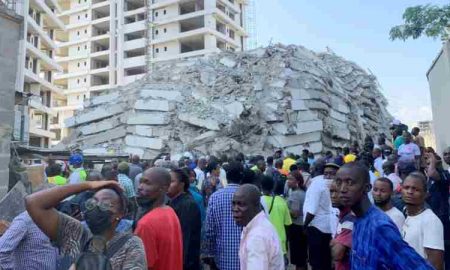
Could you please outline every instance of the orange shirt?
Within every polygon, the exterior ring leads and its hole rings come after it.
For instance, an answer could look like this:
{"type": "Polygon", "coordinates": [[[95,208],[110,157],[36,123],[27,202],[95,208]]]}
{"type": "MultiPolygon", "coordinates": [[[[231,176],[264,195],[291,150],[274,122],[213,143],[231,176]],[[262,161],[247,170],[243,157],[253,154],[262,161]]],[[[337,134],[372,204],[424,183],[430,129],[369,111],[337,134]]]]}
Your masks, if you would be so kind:
{"type": "Polygon", "coordinates": [[[148,267],[154,270],[183,270],[183,252],[181,227],[177,215],[171,207],[159,207],[152,210],[140,219],[134,233],[142,239],[145,249],[148,267]]]}

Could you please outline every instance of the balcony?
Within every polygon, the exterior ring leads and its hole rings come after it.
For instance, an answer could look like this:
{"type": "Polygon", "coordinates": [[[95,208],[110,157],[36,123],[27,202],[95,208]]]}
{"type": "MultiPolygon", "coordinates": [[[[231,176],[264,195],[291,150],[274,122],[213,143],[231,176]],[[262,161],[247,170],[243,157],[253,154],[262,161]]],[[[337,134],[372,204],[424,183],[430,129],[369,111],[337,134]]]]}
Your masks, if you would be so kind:
{"type": "Polygon", "coordinates": [[[64,96],[62,90],[53,84],[43,79],[36,74],[31,70],[25,67],[24,72],[25,78],[25,82],[31,83],[35,83],[40,84],[43,90],[50,91],[60,96],[64,96]]]}
{"type": "Polygon", "coordinates": [[[71,78],[75,77],[79,77],[83,76],[88,75],[89,72],[87,70],[83,70],[83,71],[68,73],[61,74],[57,74],[54,76],[55,80],[62,80],[71,78]]]}
{"type": "Polygon", "coordinates": [[[124,33],[129,33],[146,30],[145,21],[144,19],[143,21],[133,22],[135,23],[126,24],[124,27],[124,33]]]}
{"type": "Polygon", "coordinates": [[[57,116],[57,114],[55,111],[48,107],[42,104],[42,101],[38,99],[34,98],[30,98],[28,104],[31,107],[41,112],[52,115],[53,116],[57,116]]]}
{"type": "Polygon", "coordinates": [[[153,0],[153,4],[150,5],[150,8],[153,9],[157,9],[172,5],[177,3],[181,1],[179,0],[153,0]]]}
{"type": "Polygon", "coordinates": [[[89,4],[85,4],[81,6],[76,7],[78,8],[73,8],[66,10],[59,14],[58,13],[58,17],[62,17],[69,16],[73,14],[81,12],[90,8],[90,6],[89,4]]]}
{"type": "Polygon", "coordinates": [[[220,9],[216,8],[214,12],[217,20],[217,18],[222,21],[226,24],[231,25],[231,27],[235,29],[239,34],[244,35],[245,35],[245,29],[239,25],[239,23],[232,19],[220,9]]]}
{"type": "Polygon", "coordinates": [[[133,49],[144,48],[146,45],[146,40],[145,38],[142,38],[133,40],[127,41],[125,41],[124,46],[124,51],[135,50],[133,49]]]}
{"type": "Polygon", "coordinates": [[[27,21],[29,28],[28,28],[31,33],[39,35],[41,38],[42,43],[47,47],[52,49],[56,49],[58,47],[57,46],[44,30],[40,27],[32,17],[28,16],[27,17],[27,21]]]}
{"type": "Polygon", "coordinates": [[[45,137],[51,139],[55,139],[56,137],[55,133],[48,130],[45,130],[41,128],[40,124],[34,121],[30,121],[30,125],[29,130],[30,135],[33,135],[39,137],[45,137]]]}
{"type": "Polygon", "coordinates": [[[108,82],[107,84],[99,85],[92,86],[88,89],[91,89],[89,90],[93,92],[96,91],[101,91],[110,89],[110,86],[108,82]]]}
{"type": "Polygon", "coordinates": [[[52,28],[66,29],[63,23],[56,15],[47,5],[43,0],[30,0],[30,7],[34,8],[40,11],[42,11],[46,13],[47,17],[46,16],[48,26],[52,28]]]}
{"type": "Polygon", "coordinates": [[[145,66],[146,62],[146,56],[144,55],[140,56],[139,56],[128,58],[126,58],[124,59],[124,63],[123,67],[126,68],[124,69],[129,68],[141,66],[145,66]]]}
{"type": "Polygon", "coordinates": [[[151,40],[151,45],[153,45],[181,39],[196,35],[200,35],[210,33],[212,34],[210,29],[208,28],[203,27],[198,29],[188,31],[167,37],[158,39],[155,39],[151,40]]]}
{"type": "Polygon", "coordinates": [[[160,56],[157,58],[153,58],[150,62],[155,63],[177,59],[187,58],[201,56],[214,53],[218,53],[222,51],[221,50],[217,48],[212,48],[214,49],[207,49],[192,51],[189,52],[176,54],[172,55],[160,56]]]}
{"type": "Polygon", "coordinates": [[[62,72],[62,66],[58,65],[56,61],[40,50],[27,41],[26,44],[27,54],[31,54],[30,55],[35,58],[38,58],[42,61],[40,62],[44,69],[49,70],[55,70],[59,72],[62,72]]]}

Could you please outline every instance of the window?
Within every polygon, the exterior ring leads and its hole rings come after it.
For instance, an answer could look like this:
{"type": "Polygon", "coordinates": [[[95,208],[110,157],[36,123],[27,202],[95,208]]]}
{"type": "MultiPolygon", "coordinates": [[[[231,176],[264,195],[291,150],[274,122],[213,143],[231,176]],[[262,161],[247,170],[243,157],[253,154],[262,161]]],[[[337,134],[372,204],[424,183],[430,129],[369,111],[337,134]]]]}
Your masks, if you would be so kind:
{"type": "Polygon", "coordinates": [[[80,63],[78,63],[77,66],[80,67],[80,63]]]}
{"type": "Polygon", "coordinates": [[[165,27],[164,29],[164,33],[167,33],[167,29],[165,27]]]}
{"type": "Polygon", "coordinates": [[[155,35],[158,35],[159,34],[159,30],[155,30],[155,35]]]}
{"type": "Polygon", "coordinates": [[[86,12],[85,17],[86,18],[88,18],[88,14],[86,12]]]}
{"type": "Polygon", "coordinates": [[[78,3],[81,4],[81,0],[78,0],[78,3]]]}
{"type": "Polygon", "coordinates": [[[167,51],[167,47],[164,47],[164,51],[167,51]]]}
{"type": "Polygon", "coordinates": [[[158,17],[158,12],[155,12],[155,17],[158,17]]]}
{"type": "Polygon", "coordinates": [[[78,37],[80,34],[80,32],[78,30],[77,33],[78,37]]]}
{"type": "Polygon", "coordinates": [[[86,60],[84,63],[84,66],[88,65],[87,64],[86,60]]]}
{"type": "Polygon", "coordinates": [[[78,20],[80,20],[80,16],[78,14],[78,20]]]}
{"type": "Polygon", "coordinates": [[[79,78],[78,80],[77,78],[77,84],[81,83],[80,82],[79,78]]]}
{"type": "Polygon", "coordinates": [[[87,79],[85,77],[84,80],[85,84],[87,81],[87,79]]]}
{"type": "Polygon", "coordinates": [[[87,49],[87,45],[86,44],[84,48],[85,48],[86,51],[87,49]]]}
{"type": "Polygon", "coordinates": [[[86,35],[87,33],[87,29],[86,28],[84,32],[85,32],[86,35]]]}
{"type": "Polygon", "coordinates": [[[156,53],[159,53],[159,48],[156,48],[155,52],[156,50],[156,53]]]}
{"type": "Polygon", "coordinates": [[[164,10],[163,13],[165,16],[167,14],[166,10],[164,10]]]}
{"type": "Polygon", "coordinates": [[[80,46],[78,46],[78,51],[80,51],[80,46]]]}

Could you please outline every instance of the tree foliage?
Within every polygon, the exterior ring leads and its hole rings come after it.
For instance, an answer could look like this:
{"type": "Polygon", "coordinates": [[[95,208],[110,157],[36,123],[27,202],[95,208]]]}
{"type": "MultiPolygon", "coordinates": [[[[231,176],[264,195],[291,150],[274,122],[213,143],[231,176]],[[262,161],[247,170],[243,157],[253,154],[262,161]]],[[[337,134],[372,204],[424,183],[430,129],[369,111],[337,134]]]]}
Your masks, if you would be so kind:
{"type": "Polygon", "coordinates": [[[393,27],[390,31],[390,39],[393,40],[400,39],[404,41],[409,38],[416,39],[424,35],[435,39],[439,37],[445,39],[449,38],[449,34],[446,30],[446,28],[450,27],[450,5],[439,6],[427,4],[429,5],[420,5],[407,8],[403,15],[404,24],[393,27]]]}

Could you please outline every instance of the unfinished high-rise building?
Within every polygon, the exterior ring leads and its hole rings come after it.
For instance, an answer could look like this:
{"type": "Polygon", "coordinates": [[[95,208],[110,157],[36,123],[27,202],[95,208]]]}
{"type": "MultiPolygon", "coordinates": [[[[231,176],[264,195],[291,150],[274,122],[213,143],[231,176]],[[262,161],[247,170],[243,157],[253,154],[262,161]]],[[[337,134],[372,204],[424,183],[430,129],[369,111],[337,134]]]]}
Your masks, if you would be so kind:
{"type": "Polygon", "coordinates": [[[12,10],[17,14],[23,17],[24,22],[21,27],[21,38],[18,46],[15,93],[16,97],[13,140],[26,145],[41,147],[49,147],[52,139],[56,139],[56,134],[51,131],[52,120],[58,117],[57,112],[52,108],[58,98],[64,98],[63,90],[55,85],[55,74],[63,71],[61,65],[57,63],[55,58],[57,53],[58,33],[65,32],[65,26],[58,16],[62,9],[57,0],[0,0],[1,4],[12,10]]]}
{"type": "Polygon", "coordinates": [[[64,41],[58,44],[58,55],[57,62],[64,72],[54,77],[57,86],[64,90],[65,98],[57,100],[54,110],[59,113],[52,127],[58,135],[58,139],[67,135],[63,120],[73,115],[74,110],[81,108],[84,100],[99,95],[105,90],[116,86],[128,84],[142,77],[151,70],[153,63],[189,57],[201,56],[222,51],[242,51],[246,42],[245,19],[245,8],[248,1],[242,0],[70,0],[61,5],[64,11],[58,17],[64,22],[66,29],[64,41]]]}

